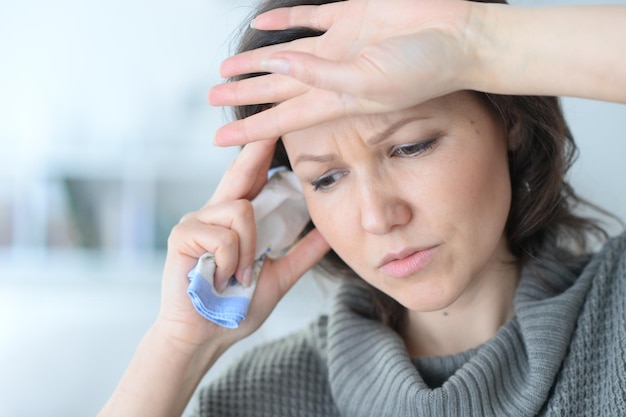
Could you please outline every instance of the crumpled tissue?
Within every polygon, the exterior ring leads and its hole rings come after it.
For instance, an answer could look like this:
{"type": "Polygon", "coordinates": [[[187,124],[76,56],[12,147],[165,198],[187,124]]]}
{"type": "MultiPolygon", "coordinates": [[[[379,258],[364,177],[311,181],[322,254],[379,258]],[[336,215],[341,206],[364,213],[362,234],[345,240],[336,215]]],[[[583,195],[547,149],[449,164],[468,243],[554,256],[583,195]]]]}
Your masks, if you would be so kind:
{"type": "Polygon", "coordinates": [[[259,194],[251,202],[254,209],[254,214],[257,231],[257,237],[252,284],[246,288],[237,281],[234,276],[230,279],[228,287],[221,293],[216,290],[213,281],[216,266],[213,253],[206,253],[200,257],[196,266],[188,274],[189,281],[188,293],[196,310],[205,318],[226,328],[237,328],[242,320],[246,317],[250,302],[256,288],[258,275],[266,257],[275,258],[279,257],[293,244],[308,222],[309,216],[299,182],[294,173],[283,167],[273,169],[268,172],[268,181],[259,194]]]}

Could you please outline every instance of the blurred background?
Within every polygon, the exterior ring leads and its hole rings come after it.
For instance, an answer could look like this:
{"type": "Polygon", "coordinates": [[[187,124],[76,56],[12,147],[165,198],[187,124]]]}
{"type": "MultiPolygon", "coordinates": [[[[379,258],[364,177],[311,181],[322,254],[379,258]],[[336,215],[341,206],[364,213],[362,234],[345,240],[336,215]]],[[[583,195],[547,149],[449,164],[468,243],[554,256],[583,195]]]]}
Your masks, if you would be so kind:
{"type": "MultiPolygon", "coordinates": [[[[115,386],[143,334],[158,312],[160,278],[168,232],[183,214],[205,203],[237,150],[213,147],[213,132],[229,118],[226,111],[206,105],[206,91],[219,82],[218,64],[229,54],[236,31],[256,2],[240,0],[61,0],[53,3],[41,0],[0,1],[0,417],[65,417],[95,415],[115,386]]],[[[582,153],[571,173],[571,182],[582,195],[626,220],[625,165],[626,106],[565,98],[564,106],[582,153]]],[[[261,331],[226,355],[208,379],[243,349],[297,328],[328,308],[332,285],[310,274],[284,299],[261,331]]],[[[575,1],[518,1],[518,5],[571,4],[575,1]]],[[[620,229],[612,223],[612,234],[620,229]]]]}

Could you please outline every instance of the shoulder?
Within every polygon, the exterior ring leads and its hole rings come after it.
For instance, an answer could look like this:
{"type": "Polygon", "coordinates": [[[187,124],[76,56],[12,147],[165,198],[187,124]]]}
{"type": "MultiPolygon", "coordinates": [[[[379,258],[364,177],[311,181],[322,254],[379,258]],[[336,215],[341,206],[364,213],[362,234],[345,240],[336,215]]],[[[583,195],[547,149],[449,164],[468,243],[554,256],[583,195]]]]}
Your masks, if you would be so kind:
{"type": "Polygon", "coordinates": [[[593,275],[594,284],[626,287],[626,232],[610,239],[604,245],[591,259],[583,273],[589,273],[593,275]]]}
{"type": "MultiPolygon", "coordinates": [[[[599,251],[591,257],[579,276],[579,281],[589,282],[585,299],[583,313],[583,319],[586,312],[588,317],[597,317],[602,316],[604,321],[612,316],[616,321],[626,317],[626,232],[618,236],[609,239],[599,251]]],[[[621,330],[626,331],[626,328],[621,330]]]]}
{"type": "MultiPolygon", "coordinates": [[[[626,233],[609,240],[590,260],[580,275],[579,280],[587,282],[583,305],[578,315],[566,357],[551,401],[560,407],[589,407],[589,411],[607,407],[612,411],[619,403],[624,404],[618,393],[626,393],[626,324],[626,233]]],[[[583,414],[579,409],[577,414],[583,414]]]]}
{"type": "Polygon", "coordinates": [[[201,389],[197,397],[197,416],[269,416],[292,415],[313,416],[332,415],[333,404],[329,389],[326,362],[326,343],[327,317],[323,316],[302,330],[272,342],[251,349],[216,381],[201,389]]]}
{"type": "MultiPolygon", "coordinates": [[[[626,328],[625,324],[626,312],[626,232],[609,240],[591,259],[581,273],[580,280],[589,282],[589,286],[584,298],[584,302],[577,321],[576,331],[572,340],[572,351],[578,345],[579,351],[583,353],[588,364],[597,362],[598,366],[605,374],[611,370],[623,375],[626,358],[626,328]],[[607,362],[612,359],[616,361],[613,366],[607,367],[607,362]]],[[[626,380],[622,380],[622,384],[626,384],[626,380]]]]}

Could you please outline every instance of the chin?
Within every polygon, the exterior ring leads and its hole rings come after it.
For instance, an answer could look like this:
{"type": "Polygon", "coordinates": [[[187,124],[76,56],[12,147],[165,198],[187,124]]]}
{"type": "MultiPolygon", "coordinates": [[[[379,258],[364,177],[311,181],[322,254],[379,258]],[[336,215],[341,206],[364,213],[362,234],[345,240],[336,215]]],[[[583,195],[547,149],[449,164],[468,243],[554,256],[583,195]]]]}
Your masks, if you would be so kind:
{"type": "Polygon", "coordinates": [[[413,312],[424,313],[435,312],[447,309],[449,307],[453,304],[455,300],[451,300],[447,299],[444,300],[440,299],[430,299],[426,300],[421,297],[418,299],[405,300],[407,301],[395,299],[408,310],[413,312]]]}
{"type": "Polygon", "coordinates": [[[412,285],[412,288],[406,289],[397,289],[394,291],[386,292],[389,296],[393,298],[408,310],[416,312],[436,312],[450,307],[461,295],[457,289],[453,287],[442,286],[440,282],[435,283],[421,282],[422,283],[412,285]]]}

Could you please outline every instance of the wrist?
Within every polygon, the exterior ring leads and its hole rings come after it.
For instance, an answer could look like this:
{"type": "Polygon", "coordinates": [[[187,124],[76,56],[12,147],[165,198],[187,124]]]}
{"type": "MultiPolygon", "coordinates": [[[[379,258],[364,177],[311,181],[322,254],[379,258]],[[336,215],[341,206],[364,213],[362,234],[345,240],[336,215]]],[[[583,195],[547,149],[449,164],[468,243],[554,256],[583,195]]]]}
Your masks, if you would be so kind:
{"type": "Polygon", "coordinates": [[[499,72],[496,66],[502,59],[506,49],[506,34],[500,33],[502,29],[502,12],[507,5],[495,4],[471,3],[464,35],[464,42],[467,46],[468,65],[463,69],[464,89],[485,92],[492,92],[495,84],[499,83],[497,79],[499,72]]]}
{"type": "Polygon", "coordinates": [[[148,331],[142,340],[130,364],[115,391],[98,416],[111,417],[136,415],[163,416],[181,415],[185,407],[202,378],[222,353],[221,345],[209,342],[199,345],[185,343],[173,336],[168,327],[157,322],[148,331]]]}
{"type": "Polygon", "coordinates": [[[160,346],[170,354],[183,360],[205,362],[212,364],[227,350],[230,345],[225,341],[221,341],[219,337],[202,337],[198,334],[196,338],[187,337],[188,334],[198,333],[197,329],[181,329],[181,323],[171,323],[170,321],[159,318],[151,327],[148,332],[147,337],[151,339],[151,343],[155,346],[160,346]]]}

